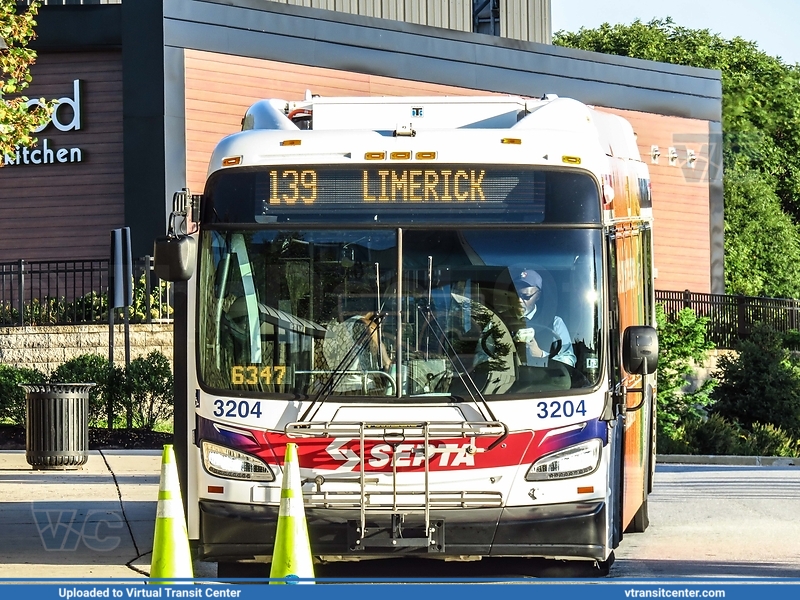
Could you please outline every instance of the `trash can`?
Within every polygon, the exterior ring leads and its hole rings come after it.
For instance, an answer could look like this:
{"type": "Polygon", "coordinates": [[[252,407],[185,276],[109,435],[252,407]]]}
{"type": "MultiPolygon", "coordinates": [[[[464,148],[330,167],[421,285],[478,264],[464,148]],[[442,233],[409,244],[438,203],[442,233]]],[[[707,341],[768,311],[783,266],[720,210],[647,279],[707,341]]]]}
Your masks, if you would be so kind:
{"type": "Polygon", "coordinates": [[[70,384],[21,384],[26,392],[26,461],[36,469],[77,469],[88,461],[88,434],[89,390],[96,384],[90,383],[70,384]]]}

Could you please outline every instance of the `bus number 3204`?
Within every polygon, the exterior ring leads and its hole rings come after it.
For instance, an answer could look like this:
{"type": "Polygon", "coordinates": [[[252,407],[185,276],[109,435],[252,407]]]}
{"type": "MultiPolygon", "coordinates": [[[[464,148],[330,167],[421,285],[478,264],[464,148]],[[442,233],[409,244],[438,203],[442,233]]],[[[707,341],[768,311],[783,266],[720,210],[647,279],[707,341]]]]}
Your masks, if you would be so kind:
{"type": "Polygon", "coordinates": [[[261,418],[262,414],[260,401],[253,402],[229,400],[225,401],[218,399],[214,401],[214,416],[236,417],[245,418],[252,415],[257,418],[261,418]]]}
{"type": "Polygon", "coordinates": [[[544,401],[537,403],[538,412],[536,416],[539,418],[559,418],[564,417],[568,418],[578,414],[585,416],[586,412],[585,404],[585,400],[580,400],[576,406],[574,402],[569,399],[564,401],[552,401],[548,403],[544,401]]]}

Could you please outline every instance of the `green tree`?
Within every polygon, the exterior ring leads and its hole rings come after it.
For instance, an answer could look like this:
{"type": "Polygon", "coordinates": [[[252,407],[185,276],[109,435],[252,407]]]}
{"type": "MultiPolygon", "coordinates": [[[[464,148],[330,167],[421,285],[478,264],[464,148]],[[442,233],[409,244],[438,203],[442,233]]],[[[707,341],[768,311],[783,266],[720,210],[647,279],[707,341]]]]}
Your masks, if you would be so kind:
{"type": "Polygon", "coordinates": [[[173,391],[174,381],[169,361],[160,351],[152,351],[145,357],[137,358],[130,363],[127,372],[127,382],[129,398],[125,401],[127,412],[127,423],[128,429],[134,426],[145,429],[152,430],[159,422],[166,421],[172,418],[174,397],[173,391]]]}
{"type": "Polygon", "coordinates": [[[756,296],[798,297],[798,286],[800,282],[800,238],[797,227],[790,216],[782,210],[780,201],[771,182],[764,176],[754,171],[738,168],[728,172],[725,177],[725,276],[726,288],[729,293],[756,296]]]}
{"type": "Polygon", "coordinates": [[[712,408],[713,412],[727,419],[735,421],[752,431],[756,423],[773,425],[795,437],[800,437],[800,360],[784,347],[782,335],[766,326],[760,325],[755,327],[747,340],[739,344],[737,355],[723,356],[718,363],[719,371],[716,375],[719,382],[711,397],[716,401],[712,408]]]}
{"type": "Polygon", "coordinates": [[[698,30],[681,27],[668,18],[644,23],[638,20],[629,25],[603,25],[596,29],[582,29],[575,33],[559,31],[554,36],[554,44],[605,53],[717,70],[721,71],[726,240],[726,286],[729,293],[800,297],[800,283],[796,265],[800,263],[800,234],[796,225],[800,213],[800,71],[796,65],[786,65],[780,58],[767,55],[754,44],[739,37],[728,40],[705,29],[698,30]],[[758,230],[763,238],[774,238],[758,240],[758,230]]]}
{"type": "Polygon", "coordinates": [[[15,155],[15,147],[19,145],[30,146],[37,141],[30,133],[47,121],[52,111],[52,104],[47,104],[41,98],[36,109],[29,111],[27,107],[28,97],[20,96],[9,99],[4,96],[10,94],[18,94],[27,88],[31,80],[30,67],[35,60],[37,54],[26,46],[34,37],[35,18],[38,8],[37,2],[32,4],[24,12],[18,13],[16,0],[0,0],[0,37],[5,43],[0,45],[0,157],[6,154],[15,155]]]}
{"type": "Polygon", "coordinates": [[[694,394],[684,393],[683,389],[687,384],[687,376],[693,373],[697,364],[704,361],[713,345],[706,339],[706,326],[708,319],[696,315],[692,310],[687,308],[670,317],[666,315],[661,305],[656,305],[656,316],[659,338],[659,362],[657,374],[657,424],[659,437],[666,436],[672,440],[677,440],[683,437],[686,425],[701,420],[704,406],[710,403],[707,394],[712,384],[707,385],[694,394]]]}

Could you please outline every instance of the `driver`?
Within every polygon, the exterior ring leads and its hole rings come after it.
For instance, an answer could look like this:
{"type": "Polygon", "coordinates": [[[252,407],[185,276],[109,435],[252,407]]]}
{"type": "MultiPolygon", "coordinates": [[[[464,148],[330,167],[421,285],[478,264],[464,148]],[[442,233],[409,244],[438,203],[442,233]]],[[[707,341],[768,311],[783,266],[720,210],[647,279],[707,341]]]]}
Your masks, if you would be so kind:
{"type": "Polygon", "coordinates": [[[563,321],[558,315],[550,319],[539,310],[538,305],[543,293],[542,277],[535,270],[523,267],[511,267],[512,282],[518,295],[521,310],[525,323],[525,327],[517,331],[514,340],[525,345],[526,353],[526,365],[531,366],[546,366],[549,360],[554,360],[572,367],[576,365],[576,357],[573,350],[569,332],[563,321]]]}

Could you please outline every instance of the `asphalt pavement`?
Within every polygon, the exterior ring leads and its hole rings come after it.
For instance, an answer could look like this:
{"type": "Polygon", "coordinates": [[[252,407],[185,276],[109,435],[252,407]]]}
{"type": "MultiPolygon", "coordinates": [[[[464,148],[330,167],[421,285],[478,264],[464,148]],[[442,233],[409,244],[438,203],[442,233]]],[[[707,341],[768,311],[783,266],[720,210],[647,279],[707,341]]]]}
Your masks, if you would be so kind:
{"type": "MultiPolygon", "coordinates": [[[[26,463],[24,451],[0,451],[0,579],[19,578],[95,578],[144,579],[149,575],[161,462],[161,450],[108,450],[90,452],[87,464],[77,471],[34,470],[26,463]]],[[[671,464],[745,465],[769,468],[784,468],[796,465],[797,460],[750,457],[686,457],[664,456],[658,459],[660,473],[669,473],[671,464]]],[[[666,490],[669,475],[659,474],[656,479],[655,516],[662,512],[659,492],[667,492],[666,499],[674,495],[674,490],[666,490]]],[[[216,564],[195,562],[195,577],[216,577],[216,564]]],[[[631,556],[637,564],[643,555],[638,543],[631,544],[625,537],[631,556]]],[[[658,526],[641,540],[657,540],[658,526]]],[[[637,572],[623,570],[617,576],[642,576],[637,572]]],[[[702,496],[715,496],[712,490],[703,490],[702,496]]],[[[665,555],[663,546],[652,558],[665,555]]],[[[665,575],[661,572],[650,570],[649,575],[665,575]]],[[[711,513],[718,514],[722,507],[716,506],[711,513]]]]}

